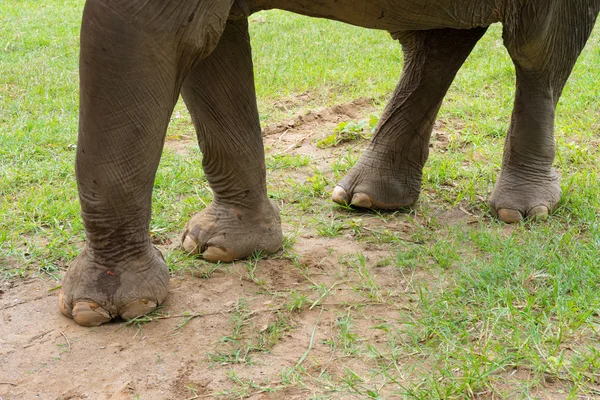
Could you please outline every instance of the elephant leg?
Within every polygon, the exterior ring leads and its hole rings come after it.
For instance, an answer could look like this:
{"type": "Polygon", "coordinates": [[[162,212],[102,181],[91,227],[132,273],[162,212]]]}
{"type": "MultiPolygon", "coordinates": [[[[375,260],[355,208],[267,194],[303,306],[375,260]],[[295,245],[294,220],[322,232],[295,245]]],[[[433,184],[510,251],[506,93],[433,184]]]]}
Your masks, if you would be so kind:
{"type": "MultiPolygon", "coordinates": [[[[149,227],[153,182],[160,158],[167,126],[184,77],[194,58],[210,50],[210,41],[215,46],[219,35],[213,28],[214,37],[202,36],[203,23],[198,23],[199,34],[186,36],[185,29],[169,29],[188,21],[189,10],[183,21],[175,21],[164,5],[156,5],[154,10],[148,8],[140,1],[116,1],[88,0],[85,7],[81,35],[80,78],[80,119],[76,166],[76,172],[83,219],[87,239],[85,248],[71,264],[64,277],[60,299],[61,312],[81,325],[96,326],[117,317],[133,318],[151,311],[164,301],[168,293],[169,271],[160,253],[150,242],[149,227]],[[146,12],[155,19],[140,24],[134,19],[146,12]],[[133,13],[128,7],[140,6],[139,13],[133,13]],[[176,32],[172,37],[167,32],[176,32]]],[[[181,14],[188,8],[196,11],[196,18],[200,20],[204,14],[216,18],[212,9],[198,15],[197,2],[181,3],[181,14]]],[[[223,26],[229,11],[224,6],[220,13],[223,26]]]]}
{"type": "Polygon", "coordinates": [[[537,15],[538,21],[523,20],[504,27],[505,44],[514,62],[516,71],[516,94],[511,122],[505,145],[501,172],[489,201],[491,212],[501,220],[508,223],[518,222],[528,217],[543,218],[556,208],[561,196],[560,179],[552,165],[555,157],[554,123],[556,106],[571,71],[592,30],[598,10],[592,13],[583,6],[572,9],[563,9],[570,6],[552,7],[549,3],[546,9],[539,7],[533,13],[523,12],[525,16],[537,15]]]}
{"type": "Polygon", "coordinates": [[[412,205],[417,199],[420,193],[423,167],[428,157],[430,137],[436,117],[445,95],[457,72],[487,28],[476,28],[468,30],[445,29],[407,32],[399,37],[405,57],[405,61],[401,78],[381,118],[374,137],[364,154],[333,191],[332,200],[340,204],[350,204],[357,207],[383,209],[396,209],[412,205]]]}
{"type": "Polygon", "coordinates": [[[249,256],[255,251],[276,252],[283,241],[278,207],[267,198],[264,150],[255,93],[251,52],[247,19],[229,20],[218,46],[208,57],[197,64],[183,83],[182,94],[193,120],[203,156],[203,168],[214,195],[213,203],[192,218],[186,226],[182,238],[184,250],[194,254],[202,254],[205,260],[228,262],[249,256]]]}

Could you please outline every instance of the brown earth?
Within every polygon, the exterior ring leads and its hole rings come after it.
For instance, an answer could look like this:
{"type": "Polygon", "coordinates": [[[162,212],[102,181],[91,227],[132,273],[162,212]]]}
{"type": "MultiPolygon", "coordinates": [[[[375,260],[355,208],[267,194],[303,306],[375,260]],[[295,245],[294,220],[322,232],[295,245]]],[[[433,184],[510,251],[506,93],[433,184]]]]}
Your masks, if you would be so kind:
{"type": "MultiPolygon", "coordinates": [[[[343,210],[320,198],[316,212],[310,209],[303,213],[288,205],[285,198],[282,203],[284,234],[296,237],[292,249],[254,263],[244,262],[220,266],[213,272],[208,264],[201,264],[206,274],[185,272],[172,277],[170,294],[165,305],[144,323],[110,323],[94,329],[81,327],[58,313],[56,281],[39,279],[2,283],[0,296],[0,399],[197,399],[211,397],[266,399],[305,399],[315,395],[325,395],[335,398],[364,398],[361,388],[382,387],[387,378],[369,374],[381,362],[368,347],[389,352],[389,341],[381,324],[402,324],[400,310],[409,310],[417,318],[415,282],[443,286],[425,265],[406,271],[389,261],[399,249],[422,245],[411,241],[412,234],[428,223],[417,214],[361,214],[343,210]],[[325,218],[342,218],[361,225],[361,235],[345,226],[337,237],[320,236],[311,222],[316,213],[325,218]],[[299,312],[289,312],[291,292],[306,296],[299,312]],[[351,314],[351,335],[348,343],[340,339],[340,326],[351,314]],[[356,259],[358,251],[366,257],[364,263],[374,282],[370,286],[356,259]],[[377,240],[388,232],[396,232],[396,242],[377,240]],[[353,390],[350,370],[362,378],[353,390]]],[[[314,173],[314,167],[331,178],[331,161],[349,151],[357,153],[366,141],[360,141],[329,149],[316,148],[316,141],[330,134],[339,122],[365,118],[379,108],[367,99],[308,114],[265,129],[265,143],[269,154],[310,155],[311,166],[290,171],[270,171],[270,185],[280,185],[288,177],[302,183],[314,173]]],[[[398,384],[405,384],[427,374],[428,361],[417,354],[399,354],[402,366],[411,366],[412,374],[397,373],[398,384]]],[[[435,210],[440,225],[467,224],[485,217],[460,207],[450,210],[435,210]]],[[[196,144],[191,140],[168,141],[167,149],[183,154],[196,144]]],[[[447,141],[441,131],[436,130],[434,145],[443,149],[447,141]]],[[[161,247],[163,251],[172,251],[178,244],[177,233],[173,233],[170,245],[161,247]]]]}

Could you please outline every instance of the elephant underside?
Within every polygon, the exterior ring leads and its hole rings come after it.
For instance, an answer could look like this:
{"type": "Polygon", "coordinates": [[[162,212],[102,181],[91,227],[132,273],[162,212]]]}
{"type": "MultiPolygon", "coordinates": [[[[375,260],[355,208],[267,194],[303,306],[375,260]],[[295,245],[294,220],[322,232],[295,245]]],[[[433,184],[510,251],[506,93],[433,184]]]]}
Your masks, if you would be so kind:
{"type": "Polygon", "coordinates": [[[308,2],[300,0],[258,0],[250,10],[255,11],[269,9],[279,9],[309,16],[336,20],[365,28],[386,30],[393,33],[403,31],[451,28],[456,29],[467,29],[488,26],[493,23],[501,21],[501,14],[500,7],[489,1],[484,2],[479,0],[449,0],[445,1],[427,0],[379,0],[375,1],[335,0],[325,0],[308,2]]]}

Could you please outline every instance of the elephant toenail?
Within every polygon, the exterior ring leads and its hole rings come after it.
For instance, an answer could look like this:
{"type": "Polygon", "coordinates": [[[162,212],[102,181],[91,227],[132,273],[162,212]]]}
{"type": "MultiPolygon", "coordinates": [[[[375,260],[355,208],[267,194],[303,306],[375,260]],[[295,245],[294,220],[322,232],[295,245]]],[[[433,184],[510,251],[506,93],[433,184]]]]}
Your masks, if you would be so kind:
{"type": "Polygon", "coordinates": [[[186,236],[183,243],[183,247],[185,251],[191,254],[199,254],[199,247],[197,243],[188,235],[186,235],[186,236]]]}
{"type": "Polygon", "coordinates": [[[523,216],[522,215],[518,210],[510,209],[502,209],[498,210],[498,218],[502,221],[509,224],[515,223],[519,222],[523,220],[523,216]]]}
{"type": "Polygon", "coordinates": [[[371,200],[369,196],[363,193],[357,193],[353,196],[351,204],[354,206],[362,208],[371,208],[372,204],[371,200]]]}
{"type": "Polygon", "coordinates": [[[93,327],[101,325],[111,320],[110,314],[101,307],[95,303],[86,301],[82,301],[75,304],[72,310],[72,317],[79,325],[87,327],[93,327]]]}
{"type": "Polygon", "coordinates": [[[157,303],[146,299],[141,299],[133,301],[125,306],[120,310],[120,316],[124,319],[131,319],[139,317],[149,313],[154,310],[155,310],[158,305],[157,303]]]}
{"type": "Polygon", "coordinates": [[[209,246],[206,250],[202,255],[205,260],[211,262],[231,262],[235,259],[231,253],[226,250],[219,247],[213,246],[209,246]]]}
{"type": "Polygon", "coordinates": [[[543,220],[547,218],[549,214],[549,209],[545,206],[541,205],[533,207],[529,210],[527,214],[530,218],[538,220],[538,219],[543,220]]]}
{"type": "Polygon", "coordinates": [[[59,295],[59,307],[62,314],[69,318],[73,318],[72,313],[72,311],[70,305],[65,301],[65,297],[64,292],[61,291],[59,295]]]}
{"type": "Polygon", "coordinates": [[[345,189],[340,186],[336,186],[333,191],[332,194],[332,201],[338,204],[345,205],[347,205],[349,201],[348,196],[348,195],[345,189]]]}

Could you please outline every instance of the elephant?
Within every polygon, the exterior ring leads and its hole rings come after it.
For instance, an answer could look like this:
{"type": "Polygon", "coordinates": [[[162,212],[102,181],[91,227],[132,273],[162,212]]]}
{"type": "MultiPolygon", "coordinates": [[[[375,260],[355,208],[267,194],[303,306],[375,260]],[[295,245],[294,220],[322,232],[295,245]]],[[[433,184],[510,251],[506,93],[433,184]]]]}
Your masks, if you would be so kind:
{"type": "Polygon", "coordinates": [[[150,241],[151,195],[170,117],[181,93],[190,112],[203,156],[202,165],[215,200],[187,223],[181,245],[191,253],[201,254],[206,260],[228,262],[249,256],[253,251],[276,252],[283,243],[279,209],[267,197],[265,159],[254,85],[248,17],[259,10],[280,9],[315,17],[332,19],[362,27],[386,31],[403,46],[404,62],[401,78],[383,113],[374,136],[361,158],[333,190],[332,201],[361,208],[389,210],[412,205],[419,195],[433,124],[443,99],[459,68],[491,23],[503,24],[503,40],[516,68],[516,95],[500,173],[488,203],[496,217],[508,223],[547,215],[556,207],[561,195],[559,178],[552,166],[555,155],[553,131],[556,106],[569,75],[592,30],[600,9],[600,0],[154,0],[87,0],[83,12],[80,42],[80,117],[76,161],[76,176],[86,239],[84,248],[65,273],[59,303],[62,313],[84,326],[96,326],[116,318],[133,318],[150,312],[165,300],[169,289],[169,272],[163,257],[150,241]]]}

